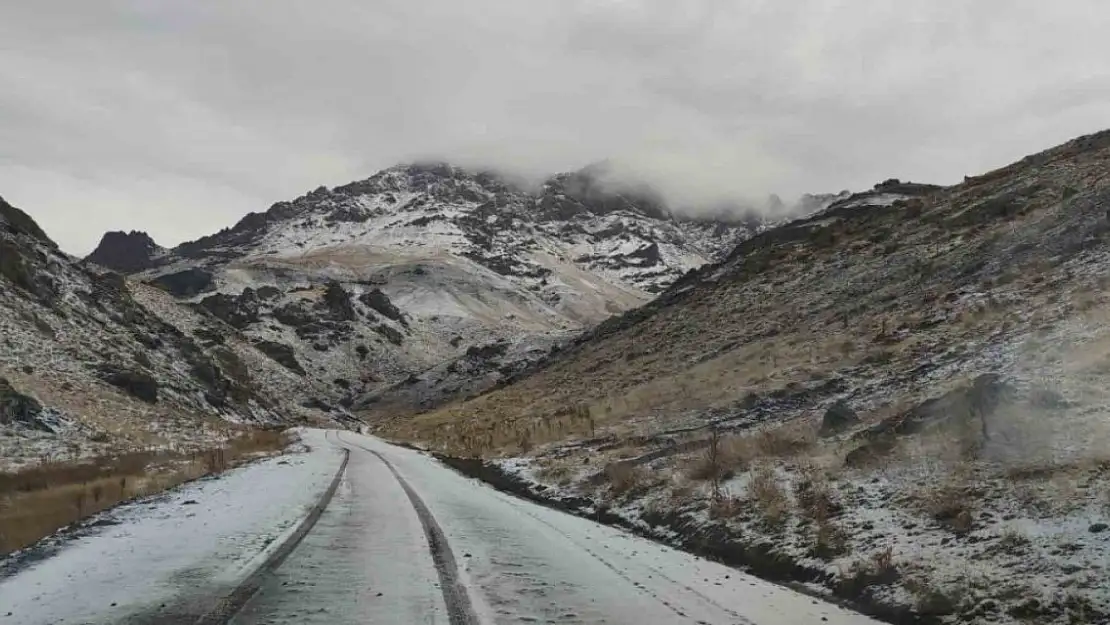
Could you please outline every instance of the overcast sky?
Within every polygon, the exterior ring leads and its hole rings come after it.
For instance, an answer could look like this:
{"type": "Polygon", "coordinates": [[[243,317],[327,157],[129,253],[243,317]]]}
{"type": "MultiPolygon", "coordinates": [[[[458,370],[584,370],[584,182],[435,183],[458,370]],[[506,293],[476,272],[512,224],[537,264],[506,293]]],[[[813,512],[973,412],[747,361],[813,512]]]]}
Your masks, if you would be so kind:
{"type": "Polygon", "coordinates": [[[320,185],[340,185],[402,161],[426,156],[503,168],[526,174],[570,169],[604,158],[615,158],[627,172],[650,179],[676,200],[696,205],[731,196],[754,197],[865,188],[887,177],[949,183],[1110,124],[1110,7],[1102,0],[356,0],[0,0],[0,196],[29,211],[68,252],[87,254],[105,229],[146,229],[164,246],[195,238],[320,185]]]}

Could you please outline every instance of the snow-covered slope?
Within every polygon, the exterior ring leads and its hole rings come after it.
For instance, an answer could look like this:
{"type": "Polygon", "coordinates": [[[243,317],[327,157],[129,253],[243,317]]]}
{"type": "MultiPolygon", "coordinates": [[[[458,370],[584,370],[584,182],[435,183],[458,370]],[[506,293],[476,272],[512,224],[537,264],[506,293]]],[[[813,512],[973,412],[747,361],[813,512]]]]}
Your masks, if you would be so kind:
{"type": "Polygon", "coordinates": [[[279,379],[285,372],[218,319],[184,308],[160,291],[87,266],[61,252],[30,216],[0,200],[0,467],[31,464],[64,456],[80,457],[155,447],[198,448],[228,438],[226,422],[279,423],[300,416],[286,399],[313,395],[310,387],[295,395],[285,391],[297,388],[297,380],[279,379]]]}
{"type": "Polygon", "coordinates": [[[553,177],[538,189],[523,189],[492,174],[466,171],[446,164],[397,166],[365,180],[330,189],[320,188],[290,202],[277,203],[266,212],[250,214],[233,227],[170,250],[161,249],[142,233],[111,233],[88,260],[103,263],[157,285],[234,326],[296,374],[333,384],[333,400],[370,409],[388,404],[396,388],[420,389],[419,393],[402,393],[404,409],[437,403],[457,392],[477,392],[520,367],[520,359],[538,358],[567,337],[606,318],[643,304],[694,268],[723,259],[735,245],[765,226],[753,216],[696,220],[678,217],[648,191],[612,192],[600,182],[605,172],[599,167],[553,177]],[[414,386],[424,372],[476,354],[485,355],[477,385],[467,376],[435,375],[414,386]],[[502,342],[529,348],[508,350],[495,347],[502,342]]]}

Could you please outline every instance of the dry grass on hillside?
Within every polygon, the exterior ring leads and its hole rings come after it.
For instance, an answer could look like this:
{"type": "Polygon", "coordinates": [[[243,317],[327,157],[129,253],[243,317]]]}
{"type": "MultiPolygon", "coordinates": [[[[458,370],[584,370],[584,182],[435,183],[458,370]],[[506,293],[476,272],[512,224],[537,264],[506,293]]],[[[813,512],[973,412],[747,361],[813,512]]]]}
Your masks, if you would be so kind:
{"type": "Polygon", "coordinates": [[[133,498],[155,494],[197,478],[220,473],[255,458],[281,451],[292,442],[287,432],[251,429],[239,432],[223,446],[189,453],[164,451],[137,451],[80,461],[45,463],[25,470],[0,474],[0,555],[25,547],[61,528],[133,498]]]}

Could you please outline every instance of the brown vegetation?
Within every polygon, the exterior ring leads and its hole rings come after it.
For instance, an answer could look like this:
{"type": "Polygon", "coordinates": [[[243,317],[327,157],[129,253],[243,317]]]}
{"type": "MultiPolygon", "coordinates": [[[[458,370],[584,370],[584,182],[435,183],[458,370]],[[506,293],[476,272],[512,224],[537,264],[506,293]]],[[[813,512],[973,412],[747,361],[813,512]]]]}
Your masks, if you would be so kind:
{"type": "Polygon", "coordinates": [[[251,429],[232,437],[225,446],[192,452],[155,451],[145,450],[70,462],[53,462],[10,473],[0,473],[0,555],[29,545],[61,528],[133,498],[154,494],[204,476],[220,473],[261,455],[281,451],[291,442],[288,434],[282,431],[251,429]]]}

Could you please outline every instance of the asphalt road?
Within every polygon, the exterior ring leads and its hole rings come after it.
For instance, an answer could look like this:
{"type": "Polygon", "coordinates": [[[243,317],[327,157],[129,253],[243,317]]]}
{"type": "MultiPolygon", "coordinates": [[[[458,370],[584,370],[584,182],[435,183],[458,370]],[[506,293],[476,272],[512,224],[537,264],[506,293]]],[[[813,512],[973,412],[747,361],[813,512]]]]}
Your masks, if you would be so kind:
{"type": "Polygon", "coordinates": [[[672,623],[711,624],[801,625],[809,623],[871,624],[875,621],[721,566],[607,527],[518,500],[458,474],[420,453],[393,447],[369,437],[343,433],[328,440],[350,450],[349,463],[335,495],[312,530],[276,570],[264,577],[260,588],[231,621],[237,624],[366,623],[507,624],[530,623],[651,625],[672,623]]]}

